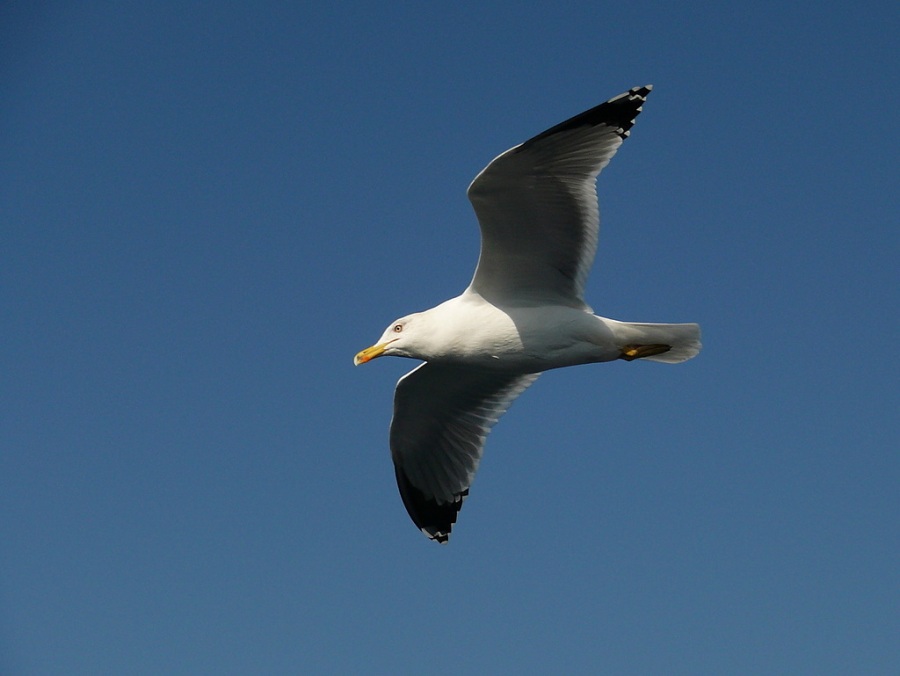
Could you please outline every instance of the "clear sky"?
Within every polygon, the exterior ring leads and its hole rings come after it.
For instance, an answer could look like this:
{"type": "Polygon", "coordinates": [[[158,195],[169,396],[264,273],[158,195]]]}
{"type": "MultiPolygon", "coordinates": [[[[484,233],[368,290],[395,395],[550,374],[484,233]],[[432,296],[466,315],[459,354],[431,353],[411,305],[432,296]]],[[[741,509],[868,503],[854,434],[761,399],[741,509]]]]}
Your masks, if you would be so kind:
{"type": "Polygon", "coordinates": [[[659,2],[531,3],[271,3],[3,3],[0,27],[0,674],[490,673],[885,674],[900,670],[900,435],[898,431],[898,24],[897,3],[659,2]],[[394,383],[415,362],[385,359],[355,369],[351,359],[396,317],[454,296],[468,284],[478,254],[478,228],[464,191],[479,169],[503,150],[634,85],[655,85],[630,138],[600,178],[601,241],[587,296],[597,313],[622,320],[701,322],[705,351],[685,365],[614,362],[545,374],[498,424],[448,547],[429,542],[409,521],[397,492],[386,440],[394,383]]]}

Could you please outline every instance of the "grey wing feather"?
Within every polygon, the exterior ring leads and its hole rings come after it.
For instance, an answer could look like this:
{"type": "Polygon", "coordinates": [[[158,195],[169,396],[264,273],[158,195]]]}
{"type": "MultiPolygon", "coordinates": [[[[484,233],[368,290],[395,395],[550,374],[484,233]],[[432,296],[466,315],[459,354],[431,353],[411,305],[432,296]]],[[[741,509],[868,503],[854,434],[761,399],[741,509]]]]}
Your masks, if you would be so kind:
{"type": "Polygon", "coordinates": [[[478,266],[468,290],[500,304],[527,297],[530,302],[551,302],[584,308],[583,291],[596,251],[599,228],[596,179],[627,136],[650,90],[650,85],[633,89],[548,130],[498,156],[477,176],[467,191],[479,220],[482,241],[478,266]]]}
{"type": "Polygon", "coordinates": [[[514,399],[537,378],[538,374],[514,375],[482,370],[472,370],[444,364],[424,363],[400,379],[396,387],[390,435],[390,445],[401,497],[413,521],[430,538],[445,542],[478,468],[486,438],[491,428],[508,408],[514,399]]]}

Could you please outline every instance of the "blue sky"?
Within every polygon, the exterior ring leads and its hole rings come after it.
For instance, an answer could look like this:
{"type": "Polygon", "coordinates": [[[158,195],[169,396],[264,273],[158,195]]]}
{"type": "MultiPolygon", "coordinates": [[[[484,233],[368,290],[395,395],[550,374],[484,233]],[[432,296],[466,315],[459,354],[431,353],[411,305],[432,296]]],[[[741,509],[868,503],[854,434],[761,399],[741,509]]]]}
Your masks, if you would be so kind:
{"type": "Polygon", "coordinates": [[[553,6],[462,2],[440,10],[418,3],[333,3],[312,10],[295,3],[45,3],[5,3],[0,21],[0,672],[13,674],[480,673],[894,673],[900,666],[900,483],[898,383],[897,10],[895,3],[558,3],[553,6]],[[351,359],[394,318],[454,296],[468,283],[478,253],[477,226],[464,189],[485,163],[507,148],[634,85],[655,84],[631,137],[600,178],[601,242],[587,295],[598,314],[631,321],[698,321],[704,329],[704,352],[687,364],[614,363],[549,372],[519,400],[491,435],[478,477],[447,548],[427,541],[409,522],[397,492],[386,440],[394,382],[414,363],[387,359],[354,369],[351,359]]]}

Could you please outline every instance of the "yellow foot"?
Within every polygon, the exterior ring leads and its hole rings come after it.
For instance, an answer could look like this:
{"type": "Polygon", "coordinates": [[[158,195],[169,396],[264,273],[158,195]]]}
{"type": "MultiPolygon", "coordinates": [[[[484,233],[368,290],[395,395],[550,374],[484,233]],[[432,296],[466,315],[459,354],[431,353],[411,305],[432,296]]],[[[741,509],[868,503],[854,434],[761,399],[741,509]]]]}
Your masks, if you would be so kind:
{"type": "Polygon", "coordinates": [[[661,344],[652,344],[648,345],[627,345],[622,347],[619,358],[628,361],[658,355],[666,352],[670,350],[672,346],[661,344]]]}

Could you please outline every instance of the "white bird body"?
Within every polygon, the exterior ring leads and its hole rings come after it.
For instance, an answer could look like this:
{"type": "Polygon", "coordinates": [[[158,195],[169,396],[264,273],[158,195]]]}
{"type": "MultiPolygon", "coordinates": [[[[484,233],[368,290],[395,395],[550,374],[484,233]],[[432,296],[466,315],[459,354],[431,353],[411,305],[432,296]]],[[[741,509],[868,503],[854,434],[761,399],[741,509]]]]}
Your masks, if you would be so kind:
{"type": "MultiPolygon", "coordinates": [[[[685,330],[677,328],[684,325],[627,323],[595,315],[587,310],[561,305],[522,305],[510,307],[498,307],[472,292],[467,292],[435,307],[400,319],[410,336],[403,346],[391,350],[390,354],[434,362],[457,363],[516,374],[537,373],[563,367],[611,361],[622,358],[623,348],[630,345],[682,343],[673,333],[685,330]],[[417,341],[416,336],[427,337],[427,341],[417,341]]],[[[670,352],[645,358],[674,363],[689,357],[670,352]]],[[[390,343],[395,335],[396,322],[385,331],[379,343],[390,343]]],[[[688,333],[694,333],[693,325],[688,325],[688,333]]]]}
{"type": "Polygon", "coordinates": [[[625,139],[651,89],[649,85],[633,89],[552,128],[496,157],[474,180],[467,191],[478,217],[483,244],[473,280],[463,293],[431,309],[395,320],[375,345],[355,355],[356,365],[389,354],[425,360],[397,383],[390,434],[390,445],[401,497],[413,521],[430,538],[445,544],[474,477],[488,432],[509,406],[543,371],[582,364],[635,359],[677,363],[695,356],[700,350],[700,330],[696,324],[657,324],[622,322],[595,315],[583,299],[584,287],[595,253],[600,225],[595,180],[625,139]]]}

